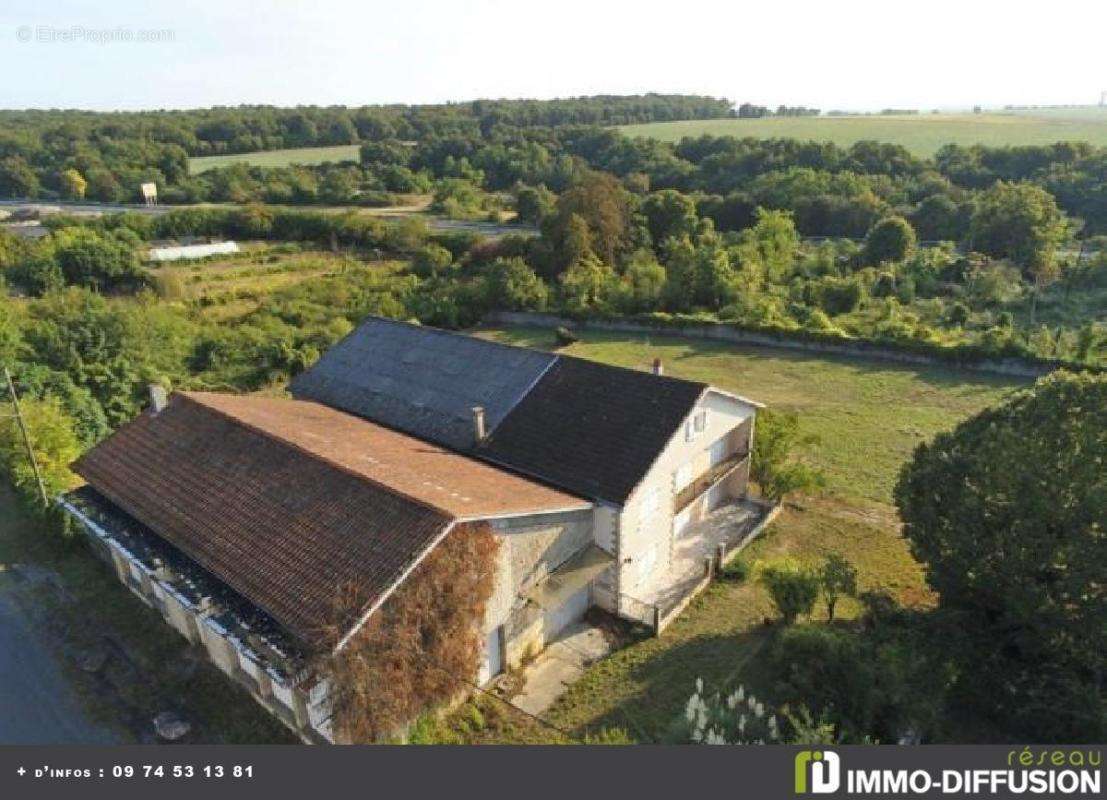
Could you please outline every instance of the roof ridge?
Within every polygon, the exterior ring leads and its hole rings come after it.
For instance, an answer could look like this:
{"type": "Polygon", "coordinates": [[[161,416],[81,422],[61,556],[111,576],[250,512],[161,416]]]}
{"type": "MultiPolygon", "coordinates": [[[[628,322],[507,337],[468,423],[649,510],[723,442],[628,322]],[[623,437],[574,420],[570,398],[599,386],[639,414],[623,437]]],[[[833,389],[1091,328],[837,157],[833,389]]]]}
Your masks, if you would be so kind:
{"type": "Polygon", "coordinates": [[[462,331],[456,331],[438,327],[373,315],[366,315],[347,336],[351,335],[364,325],[367,321],[372,320],[387,323],[394,326],[431,333],[442,336],[478,342],[499,348],[515,351],[521,351],[538,355],[546,355],[552,358],[558,358],[560,354],[521,345],[516,345],[491,339],[482,338],[462,331]]]}
{"type": "Polygon", "coordinates": [[[655,375],[647,370],[604,362],[573,355],[558,353],[558,357],[563,359],[586,363],[592,365],[614,370],[619,370],[640,375],[648,375],[664,382],[685,384],[707,388],[711,387],[710,383],[667,375],[655,375]]]}
{"type": "MultiPolygon", "coordinates": [[[[528,394],[547,372],[561,359],[570,359],[612,369],[642,374],[647,374],[646,370],[609,363],[564,353],[550,351],[483,338],[461,331],[456,331],[373,315],[366,315],[348,336],[354,334],[366,321],[373,320],[409,329],[423,331],[457,339],[463,339],[514,351],[522,351],[539,355],[547,355],[551,361],[515,402],[512,407],[528,394]]],[[[710,386],[707,382],[693,380],[667,375],[654,376],[669,382],[677,382],[705,387],[710,386]]]]}
{"type": "MultiPolygon", "coordinates": [[[[220,394],[197,392],[174,392],[172,396],[179,396],[194,404],[212,412],[223,418],[248,429],[267,439],[316,459],[341,472],[392,494],[400,496],[413,503],[444,516],[449,520],[455,522],[459,519],[458,515],[441,506],[416,497],[408,493],[370,477],[318,452],[311,451],[300,445],[265,430],[254,424],[232,415],[224,410],[196,399],[197,394],[220,394]]],[[[312,400],[292,400],[291,402],[308,403],[351,418],[361,424],[375,424],[362,418],[312,400]]],[[[229,394],[233,397],[242,397],[246,395],[229,394]]]]}

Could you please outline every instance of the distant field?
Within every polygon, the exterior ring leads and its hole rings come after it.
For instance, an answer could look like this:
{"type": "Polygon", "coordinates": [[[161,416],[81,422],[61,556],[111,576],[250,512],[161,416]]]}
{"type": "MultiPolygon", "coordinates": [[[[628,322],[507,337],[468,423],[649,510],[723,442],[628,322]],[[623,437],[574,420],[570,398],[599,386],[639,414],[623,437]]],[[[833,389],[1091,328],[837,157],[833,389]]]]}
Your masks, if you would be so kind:
{"type": "Polygon", "coordinates": [[[189,159],[189,173],[195,175],[208,170],[240,163],[245,163],[252,166],[279,167],[293,165],[317,165],[325,162],[354,161],[359,160],[359,145],[342,145],[338,146],[295,148],[227,155],[196,157],[189,159]]]}
{"type": "Polygon", "coordinates": [[[796,138],[804,140],[830,141],[840,146],[848,146],[857,141],[869,139],[900,144],[919,156],[932,156],[943,144],[1034,145],[1073,140],[1087,141],[1098,146],[1107,146],[1107,108],[1089,107],[1040,111],[911,115],[701,120],[639,124],[619,127],[631,136],[650,137],[676,142],[683,137],[706,134],[764,138],[796,138]]]}

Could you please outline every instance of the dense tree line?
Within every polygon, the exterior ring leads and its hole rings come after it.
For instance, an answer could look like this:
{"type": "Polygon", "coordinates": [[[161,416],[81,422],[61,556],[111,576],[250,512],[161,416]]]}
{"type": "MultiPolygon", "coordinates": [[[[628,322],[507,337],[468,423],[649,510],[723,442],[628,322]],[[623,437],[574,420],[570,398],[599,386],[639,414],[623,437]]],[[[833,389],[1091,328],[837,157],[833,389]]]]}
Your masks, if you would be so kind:
{"type": "MultiPolygon", "coordinates": [[[[68,111],[0,112],[0,196],[135,201],[140,182],[155,181],[166,203],[208,201],[385,205],[395,202],[397,194],[443,194],[442,204],[467,217],[491,212],[498,205],[472,196],[448,204],[451,195],[507,191],[519,185],[562,193],[585,168],[612,173],[637,194],[672,188],[691,196],[721,231],[751,226],[756,206],[791,211],[802,235],[864,237],[873,223],[892,212],[908,218],[923,240],[963,240],[977,197],[999,181],[1032,183],[1046,190],[1085,233],[1107,233],[1107,149],[1076,142],[1020,147],[946,146],[931,159],[918,158],[901,146],[863,140],[846,149],[826,142],[702,136],[672,144],[626,137],[604,125],[632,122],[726,116],[733,113],[726,101],[700,97],[648,95],[543,101],[479,101],[438,106],[327,107],[238,107],[176,112],[99,113],[68,111]],[[314,167],[251,167],[241,164],[189,175],[189,156],[336,144],[360,144],[360,160],[314,167]]],[[[799,114],[809,110],[784,108],[768,113],[799,114]]]]}
{"type": "Polygon", "coordinates": [[[188,157],[301,147],[352,144],[390,140],[417,141],[453,136],[489,137],[502,128],[521,129],[576,124],[607,125],[664,120],[721,117],[731,114],[728,101],[706,97],[653,94],[627,97],[599,96],[546,101],[526,100],[486,100],[433,106],[295,107],[246,106],[185,111],[159,111],[106,113],[62,110],[0,111],[0,195],[14,197],[56,196],[114,202],[135,200],[140,182],[154,181],[163,186],[177,185],[188,179],[188,157]]]}

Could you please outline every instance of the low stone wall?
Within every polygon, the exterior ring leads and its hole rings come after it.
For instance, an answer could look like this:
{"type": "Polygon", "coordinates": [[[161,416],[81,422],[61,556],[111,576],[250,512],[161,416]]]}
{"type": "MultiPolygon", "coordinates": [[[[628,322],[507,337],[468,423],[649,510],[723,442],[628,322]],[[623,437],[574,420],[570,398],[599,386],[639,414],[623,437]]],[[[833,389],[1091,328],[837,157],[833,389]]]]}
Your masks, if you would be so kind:
{"type": "Polygon", "coordinates": [[[945,366],[964,370],[1028,378],[1037,378],[1054,371],[1058,366],[1015,358],[954,361],[859,340],[846,342],[821,342],[750,330],[726,323],[706,323],[677,326],[646,323],[634,320],[606,319],[590,319],[578,320],[534,312],[510,312],[496,311],[485,315],[484,323],[551,329],[562,328],[651,335],[725,342],[906,364],[945,366]]]}

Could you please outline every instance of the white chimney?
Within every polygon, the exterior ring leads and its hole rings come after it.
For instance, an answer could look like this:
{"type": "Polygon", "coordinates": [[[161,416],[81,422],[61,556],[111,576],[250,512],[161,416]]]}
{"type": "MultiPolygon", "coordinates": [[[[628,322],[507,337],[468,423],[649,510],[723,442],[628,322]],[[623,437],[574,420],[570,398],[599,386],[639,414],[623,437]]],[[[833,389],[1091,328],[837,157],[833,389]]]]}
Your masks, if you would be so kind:
{"type": "Polygon", "coordinates": [[[658,376],[662,376],[664,374],[663,369],[663,363],[661,358],[655,358],[653,362],[652,369],[653,374],[658,376]]]}
{"type": "Polygon", "coordinates": [[[150,408],[152,413],[156,414],[164,410],[167,404],[167,394],[166,390],[163,386],[156,384],[150,384],[148,388],[149,390],[150,408]]]}
{"type": "Polygon", "coordinates": [[[479,444],[486,438],[485,417],[485,413],[483,407],[478,406],[471,409],[473,420],[475,443],[479,444]]]}

